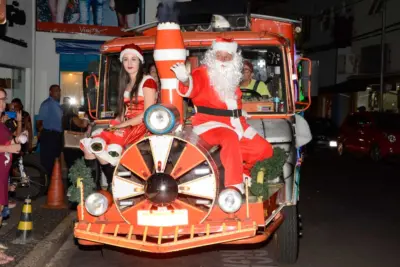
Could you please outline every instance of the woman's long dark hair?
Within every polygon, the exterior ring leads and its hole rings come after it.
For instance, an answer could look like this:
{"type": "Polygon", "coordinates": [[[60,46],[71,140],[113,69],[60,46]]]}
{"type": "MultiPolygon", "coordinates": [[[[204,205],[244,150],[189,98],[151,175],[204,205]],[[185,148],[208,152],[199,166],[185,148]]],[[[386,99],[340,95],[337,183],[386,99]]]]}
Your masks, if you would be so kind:
{"type": "MultiPolygon", "coordinates": [[[[128,73],[125,69],[122,63],[121,66],[119,78],[119,101],[118,112],[118,116],[124,116],[125,112],[124,93],[130,81],[130,77],[128,73]]],[[[143,79],[144,73],[144,69],[143,64],[139,59],[139,64],[138,71],[136,75],[136,80],[130,94],[130,100],[132,105],[132,100],[134,96],[135,98],[135,102],[133,103],[137,103],[139,86],[141,82],[143,79]]]]}

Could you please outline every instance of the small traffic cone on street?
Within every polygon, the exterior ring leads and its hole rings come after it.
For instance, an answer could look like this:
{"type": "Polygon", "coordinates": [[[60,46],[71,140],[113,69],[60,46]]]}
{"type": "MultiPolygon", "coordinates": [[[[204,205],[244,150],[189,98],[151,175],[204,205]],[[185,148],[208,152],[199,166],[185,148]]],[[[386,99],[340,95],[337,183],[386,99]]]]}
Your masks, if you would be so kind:
{"type": "Polygon", "coordinates": [[[63,209],[67,208],[64,197],[64,187],[62,179],[61,165],[60,160],[59,158],[56,158],[55,163],[53,169],[52,175],[49,188],[47,195],[47,203],[41,207],[51,209],[63,209]]]}
{"type": "Polygon", "coordinates": [[[19,224],[18,225],[17,229],[16,238],[12,243],[17,244],[25,244],[30,241],[32,240],[33,221],[32,220],[32,210],[31,199],[28,197],[25,201],[23,206],[19,224]]]}

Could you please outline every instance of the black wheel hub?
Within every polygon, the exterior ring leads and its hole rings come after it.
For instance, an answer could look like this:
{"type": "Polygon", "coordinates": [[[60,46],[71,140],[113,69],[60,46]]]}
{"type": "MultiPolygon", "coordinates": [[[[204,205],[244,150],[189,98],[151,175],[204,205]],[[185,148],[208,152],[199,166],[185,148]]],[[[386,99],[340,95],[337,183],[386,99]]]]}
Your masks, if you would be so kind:
{"type": "Polygon", "coordinates": [[[145,188],[145,196],[153,203],[158,206],[164,206],[169,204],[173,202],[177,198],[178,194],[178,183],[173,177],[168,174],[162,173],[156,173],[151,175],[147,181],[145,188]]]}

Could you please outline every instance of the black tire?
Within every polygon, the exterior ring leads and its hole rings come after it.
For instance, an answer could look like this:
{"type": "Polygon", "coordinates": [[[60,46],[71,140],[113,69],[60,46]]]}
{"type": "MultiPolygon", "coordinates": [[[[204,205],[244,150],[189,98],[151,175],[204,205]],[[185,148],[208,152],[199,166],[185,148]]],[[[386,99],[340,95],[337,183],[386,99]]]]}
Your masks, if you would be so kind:
{"type": "MultiPolygon", "coordinates": [[[[29,188],[21,188],[17,186],[13,198],[14,198],[20,201],[24,201],[29,195],[30,199],[34,200],[42,196],[46,195],[49,185],[49,181],[47,173],[43,166],[38,163],[27,158],[23,158],[23,163],[28,176],[29,176],[30,170],[34,169],[38,174],[33,176],[29,188]],[[32,188],[31,187],[37,189],[33,191],[29,189],[32,188]]],[[[18,162],[12,166],[18,168],[18,162]]]]}
{"type": "Polygon", "coordinates": [[[370,153],[370,157],[374,162],[378,162],[382,160],[382,157],[380,148],[377,144],[373,144],[371,147],[370,153]]]}
{"type": "Polygon", "coordinates": [[[288,206],[281,209],[284,216],[284,220],[276,232],[275,235],[276,253],[278,263],[291,264],[296,263],[298,257],[299,245],[299,226],[297,206],[288,206]]]}

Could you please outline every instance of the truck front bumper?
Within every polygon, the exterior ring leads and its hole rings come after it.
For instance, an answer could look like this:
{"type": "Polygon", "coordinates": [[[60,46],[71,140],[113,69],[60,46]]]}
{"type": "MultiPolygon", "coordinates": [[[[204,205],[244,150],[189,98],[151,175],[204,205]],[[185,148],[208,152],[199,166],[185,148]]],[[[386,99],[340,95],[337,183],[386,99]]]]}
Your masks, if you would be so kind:
{"type": "Polygon", "coordinates": [[[197,225],[173,227],[135,227],[124,222],[119,224],[113,223],[89,223],[82,221],[75,223],[74,234],[76,238],[100,244],[105,244],[130,249],[155,253],[165,253],[184,250],[199,247],[216,244],[226,243],[254,237],[258,228],[258,226],[255,221],[247,220],[249,221],[235,221],[223,223],[205,223],[197,225]]]}

